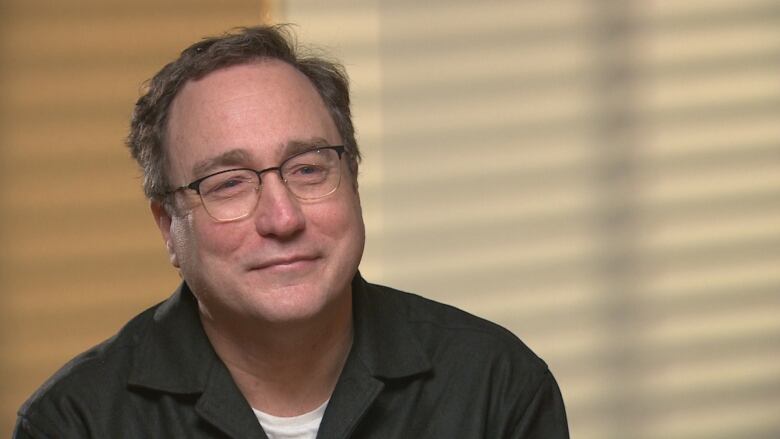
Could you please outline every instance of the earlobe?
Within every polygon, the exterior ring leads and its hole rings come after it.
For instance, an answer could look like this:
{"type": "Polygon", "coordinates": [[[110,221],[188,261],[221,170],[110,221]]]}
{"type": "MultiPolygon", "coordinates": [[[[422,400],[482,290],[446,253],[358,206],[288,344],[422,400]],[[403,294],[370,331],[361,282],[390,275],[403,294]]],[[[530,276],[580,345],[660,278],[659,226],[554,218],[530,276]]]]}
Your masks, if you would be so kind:
{"type": "Polygon", "coordinates": [[[172,239],[172,233],[171,229],[172,225],[172,220],[171,216],[163,205],[159,202],[155,201],[151,201],[150,206],[154,219],[160,231],[168,253],[170,262],[176,269],[180,268],[174,245],[172,239]]]}
{"type": "Polygon", "coordinates": [[[175,269],[180,269],[180,267],[176,254],[175,249],[174,249],[171,241],[167,239],[166,244],[166,248],[168,252],[169,256],[169,260],[173,267],[177,268],[175,269]]]}

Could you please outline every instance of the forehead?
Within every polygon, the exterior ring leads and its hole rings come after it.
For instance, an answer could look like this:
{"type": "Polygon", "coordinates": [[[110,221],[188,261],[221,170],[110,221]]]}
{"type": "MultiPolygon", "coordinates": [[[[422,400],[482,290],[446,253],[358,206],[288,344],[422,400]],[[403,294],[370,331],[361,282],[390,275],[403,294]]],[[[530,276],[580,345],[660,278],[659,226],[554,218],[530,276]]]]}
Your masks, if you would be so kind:
{"type": "Polygon", "coordinates": [[[331,144],[341,143],[337,129],[319,94],[307,77],[289,64],[276,60],[265,60],[220,69],[184,85],[172,103],[169,115],[166,144],[171,177],[193,177],[195,164],[204,162],[232,150],[243,150],[252,164],[268,166],[281,158],[287,145],[309,139],[322,139],[331,144]]]}

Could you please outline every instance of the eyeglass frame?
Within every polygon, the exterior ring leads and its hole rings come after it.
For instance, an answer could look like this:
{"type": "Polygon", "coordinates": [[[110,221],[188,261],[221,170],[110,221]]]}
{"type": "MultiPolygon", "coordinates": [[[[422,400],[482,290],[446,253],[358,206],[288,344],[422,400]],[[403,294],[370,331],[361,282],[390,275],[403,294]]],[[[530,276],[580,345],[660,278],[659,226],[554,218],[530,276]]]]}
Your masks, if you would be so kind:
{"type": "MultiPolygon", "coordinates": [[[[280,179],[289,190],[288,184],[281,171],[283,166],[289,161],[302,155],[317,151],[326,150],[334,150],[338,155],[339,165],[343,155],[347,152],[344,145],[330,145],[328,146],[319,146],[303,151],[294,154],[284,159],[279,165],[259,170],[245,167],[226,169],[201,177],[187,184],[168,191],[168,195],[184,190],[191,190],[198,194],[204,209],[211,218],[218,222],[226,222],[238,220],[249,216],[256,209],[261,195],[262,184],[262,174],[269,172],[274,171],[278,174],[280,179]],[[219,219],[214,217],[209,210],[205,208],[206,204],[203,199],[200,190],[200,184],[205,180],[216,175],[236,171],[249,171],[253,172],[257,175],[259,184],[258,189],[258,195],[254,207],[245,214],[235,218],[227,219],[219,219]]],[[[290,191],[297,199],[312,200],[320,199],[328,196],[334,193],[340,185],[342,176],[339,168],[339,183],[329,192],[321,196],[310,198],[301,198],[290,191]]]]}

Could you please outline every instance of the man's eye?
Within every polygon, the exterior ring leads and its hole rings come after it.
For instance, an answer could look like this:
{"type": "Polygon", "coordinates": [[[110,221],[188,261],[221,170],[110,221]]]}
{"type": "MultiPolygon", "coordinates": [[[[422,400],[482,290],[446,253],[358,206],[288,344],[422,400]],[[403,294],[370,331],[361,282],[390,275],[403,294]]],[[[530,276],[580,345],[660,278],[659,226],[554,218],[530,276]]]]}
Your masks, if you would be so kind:
{"type": "Polygon", "coordinates": [[[233,188],[242,184],[246,182],[236,179],[231,179],[223,182],[216,187],[216,190],[224,190],[233,188]]]}
{"type": "Polygon", "coordinates": [[[301,175],[307,175],[316,174],[322,172],[322,168],[317,166],[311,165],[307,165],[305,166],[301,166],[298,171],[301,175]]]}
{"type": "Polygon", "coordinates": [[[204,194],[211,196],[230,196],[234,194],[237,194],[252,187],[252,180],[244,177],[232,177],[212,182],[205,187],[204,194]]]}
{"type": "Polygon", "coordinates": [[[320,178],[327,174],[327,169],[321,166],[310,164],[302,164],[295,167],[289,171],[289,178],[296,179],[305,179],[307,180],[320,178]]]}

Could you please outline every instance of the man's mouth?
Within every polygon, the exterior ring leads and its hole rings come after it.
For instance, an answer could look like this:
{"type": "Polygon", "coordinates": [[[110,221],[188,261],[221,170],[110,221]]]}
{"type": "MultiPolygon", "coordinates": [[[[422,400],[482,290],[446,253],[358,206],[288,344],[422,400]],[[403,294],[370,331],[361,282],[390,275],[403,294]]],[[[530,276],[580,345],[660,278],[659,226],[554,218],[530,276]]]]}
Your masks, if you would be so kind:
{"type": "Polygon", "coordinates": [[[270,258],[259,263],[251,266],[252,271],[253,270],[275,269],[276,268],[280,269],[302,267],[312,263],[318,258],[316,256],[308,255],[291,255],[287,256],[283,256],[270,258]]]}

